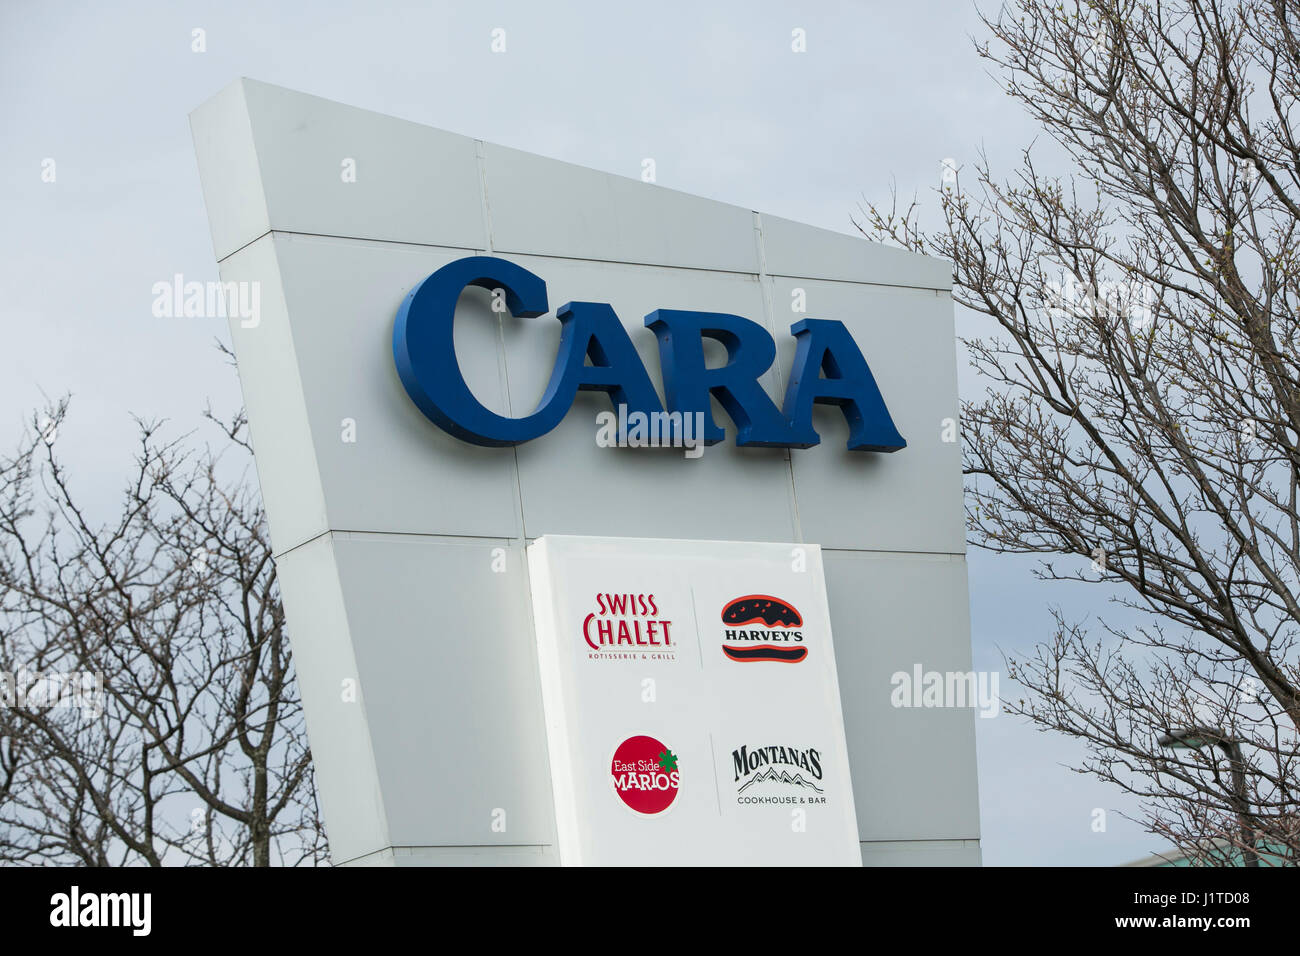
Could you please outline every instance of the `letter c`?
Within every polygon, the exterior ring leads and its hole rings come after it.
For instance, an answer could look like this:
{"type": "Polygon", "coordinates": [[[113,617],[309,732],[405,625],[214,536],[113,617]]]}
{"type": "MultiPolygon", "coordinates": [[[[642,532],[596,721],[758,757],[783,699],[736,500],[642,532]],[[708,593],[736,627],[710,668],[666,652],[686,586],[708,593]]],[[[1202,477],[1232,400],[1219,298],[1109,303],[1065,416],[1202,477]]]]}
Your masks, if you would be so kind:
{"type": "Polygon", "coordinates": [[[459,259],[435,271],[412,289],[398,310],[393,332],[393,351],[398,375],[408,395],[426,416],[449,433],[465,441],[484,446],[508,446],[535,438],[556,427],[568,408],[545,402],[531,415],[520,418],[501,417],[483,406],[468,387],[455,356],[453,329],[455,307],[462,290],[469,286],[503,290],[512,316],[535,318],[549,310],[545,281],[526,269],[501,258],[476,256],[459,259]]]}
{"type": "Polygon", "coordinates": [[[611,307],[601,303],[569,302],[556,311],[562,328],[558,353],[549,384],[535,412],[519,419],[497,415],[477,401],[464,379],[455,354],[453,331],[456,302],[466,286],[504,290],[511,315],[535,318],[549,309],[545,281],[524,268],[501,258],[476,256],[460,259],[432,273],[409,293],[398,311],[393,330],[393,351],[397,373],[409,397],[428,418],[457,438],[478,445],[495,447],[515,445],[541,436],[558,426],[580,390],[606,391],[614,405],[649,414],[663,410],[657,394],[623,326],[611,307]]]}

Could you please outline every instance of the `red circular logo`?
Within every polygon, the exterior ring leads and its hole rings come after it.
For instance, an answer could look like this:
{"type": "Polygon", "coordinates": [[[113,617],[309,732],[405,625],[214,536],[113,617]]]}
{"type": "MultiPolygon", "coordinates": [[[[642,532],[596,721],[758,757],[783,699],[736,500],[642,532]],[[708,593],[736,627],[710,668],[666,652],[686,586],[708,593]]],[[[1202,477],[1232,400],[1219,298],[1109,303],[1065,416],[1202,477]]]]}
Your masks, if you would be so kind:
{"type": "Polygon", "coordinates": [[[618,746],[612,758],[611,772],[614,789],[629,808],[643,814],[656,814],[666,810],[673,802],[679,790],[679,773],[676,755],[664,744],[651,736],[637,735],[627,739],[618,746]]]}

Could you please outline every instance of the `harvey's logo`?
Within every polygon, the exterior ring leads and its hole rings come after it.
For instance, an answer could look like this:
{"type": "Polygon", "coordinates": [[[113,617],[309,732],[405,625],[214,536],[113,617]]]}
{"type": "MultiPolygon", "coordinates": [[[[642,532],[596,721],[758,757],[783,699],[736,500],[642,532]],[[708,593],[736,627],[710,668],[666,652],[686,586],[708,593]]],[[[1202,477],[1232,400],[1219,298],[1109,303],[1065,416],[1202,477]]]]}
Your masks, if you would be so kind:
{"type": "Polygon", "coordinates": [[[676,661],[676,651],[671,630],[672,621],[662,616],[654,594],[601,592],[595,595],[596,610],[586,615],[582,627],[582,636],[589,649],[586,657],[593,660],[637,660],[676,661]]]}
{"type": "Polygon", "coordinates": [[[728,603],[722,610],[721,619],[724,626],[722,651],[731,661],[744,662],[774,661],[788,663],[801,663],[807,656],[807,647],[803,646],[802,619],[798,611],[791,605],[775,597],[760,594],[743,596],[728,603]]]}
{"type": "Polygon", "coordinates": [[[813,748],[803,749],[776,745],[752,748],[743,745],[737,750],[732,751],[734,781],[737,785],[737,803],[743,805],[766,804],[820,804],[825,802],[824,790],[821,785],[823,773],[821,752],[813,748]]]}

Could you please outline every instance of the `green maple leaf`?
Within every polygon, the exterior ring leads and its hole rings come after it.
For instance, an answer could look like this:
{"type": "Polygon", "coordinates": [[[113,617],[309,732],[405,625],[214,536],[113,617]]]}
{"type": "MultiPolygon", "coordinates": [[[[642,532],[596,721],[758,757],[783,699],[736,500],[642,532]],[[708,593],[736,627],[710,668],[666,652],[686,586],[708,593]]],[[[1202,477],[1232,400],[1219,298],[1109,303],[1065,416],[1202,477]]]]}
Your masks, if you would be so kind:
{"type": "Polygon", "coordinates": [[[677,756],[666,750],[659,755],[659,765],[663,770],[668,771],[677,770],[677,756]]]}

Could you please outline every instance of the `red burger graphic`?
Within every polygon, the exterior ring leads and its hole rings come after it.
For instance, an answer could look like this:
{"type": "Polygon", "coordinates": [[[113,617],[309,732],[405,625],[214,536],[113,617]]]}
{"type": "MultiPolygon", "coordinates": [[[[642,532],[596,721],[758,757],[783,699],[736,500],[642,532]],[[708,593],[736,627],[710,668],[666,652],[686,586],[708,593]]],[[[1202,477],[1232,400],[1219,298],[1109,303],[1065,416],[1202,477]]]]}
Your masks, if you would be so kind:
{"type": "Polygon", "coordinates": [[[624,740],[615,751],[611,763],[612,784],[616,793],[629,808],[641,814],[652,815],[665,811],[677,797],[680,779],[677,756],[664,744],[651,736],[637,735],[624,740]]]}
{"type": "Polygon", "coordinates": [[[727,658],[740,663],[763,662],[801,663],[807,656],[807,647],[803,645],[802,618],[796,608],[779,598],[761,594],[753,594],[734,599],[722,609],[721,619],[724,626],[722,651],[727,658]]]}

